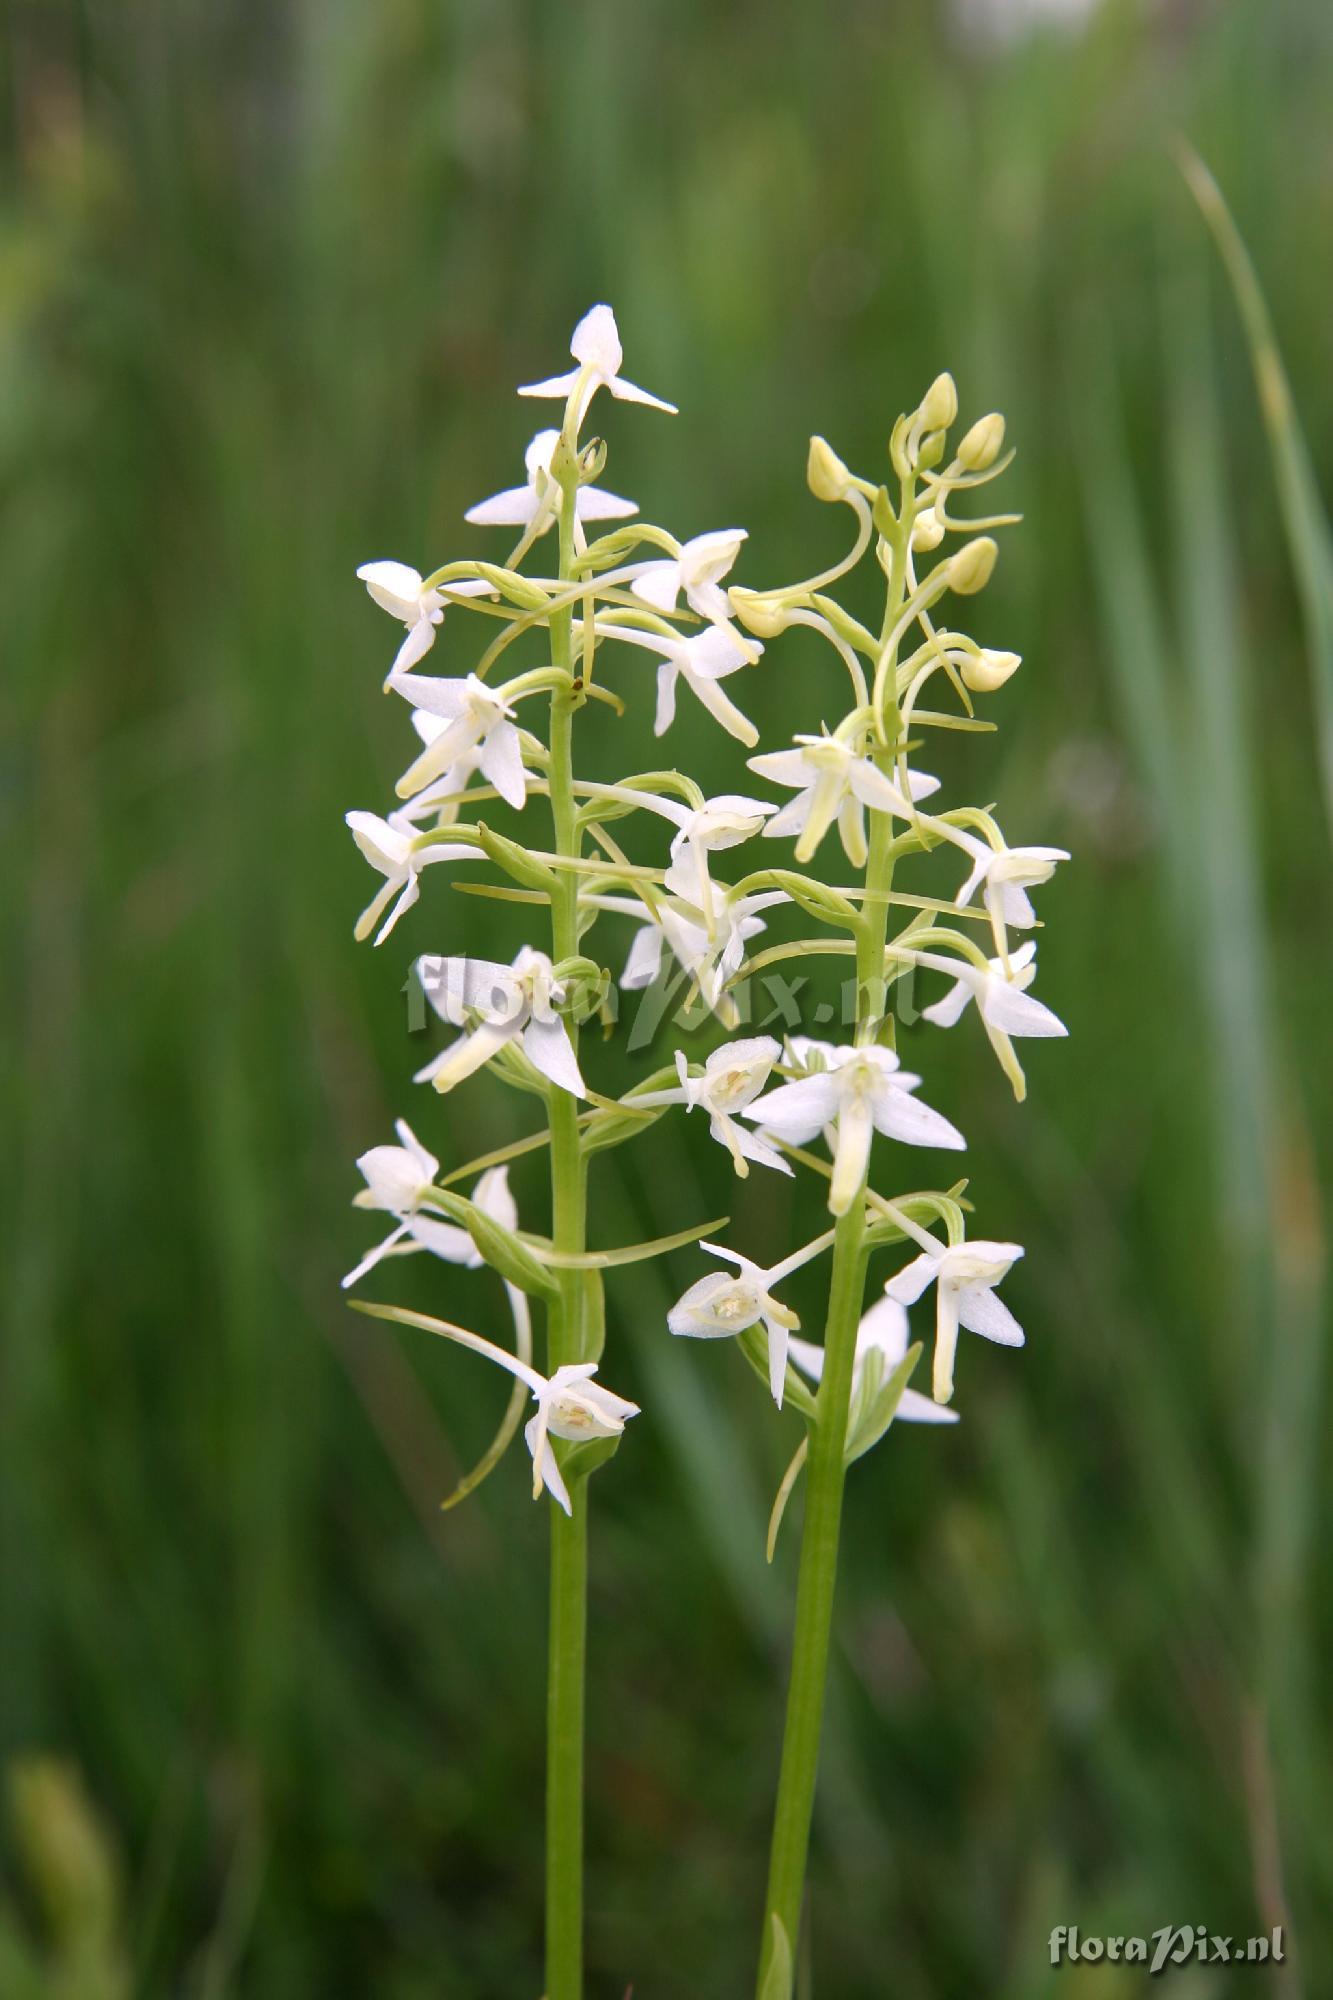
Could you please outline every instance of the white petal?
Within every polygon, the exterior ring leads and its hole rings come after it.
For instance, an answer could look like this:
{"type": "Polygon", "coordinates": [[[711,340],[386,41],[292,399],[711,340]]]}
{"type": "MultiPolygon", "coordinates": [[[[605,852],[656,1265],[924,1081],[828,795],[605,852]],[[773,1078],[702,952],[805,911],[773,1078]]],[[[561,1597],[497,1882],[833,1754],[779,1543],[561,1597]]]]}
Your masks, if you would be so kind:
{"type": "Polygon", "coordinates": [[[572,1510],[569,1497],[539,1415],[530,1419],[524,1430],[525,1440],[546,1488],[556,1502],[572,1518],[572,1510]]]}
{"type": "Polygon", "coordinates": [[[859,1094],[843,1105],[838,1118],[834,1165],[829,1196],[829,1210],[836,1215],[845,1214],[856,1197],[867,1171],[874,1128],[871,1107],[859,1094]]]}
{"type": "Polygon", "coordinates": [[[479,761],[481,773],[511,807],[522,808],[526,798],[526,776],[523,765],[519,733],[513,722],[502,721],[492,729],[482,747],[479,761]]]}
{"type": "Polygon", "coordinates": [[[943,1115],[914,1098],[906,1090],[891,1087],[876,1094],[873,1103],[874,1124],[881,1133],[904,1143],[956,1150],[966,1149],[966,1139],[943,1115]]]}
{"type": "Polygon", "coordinates": [[[585,486],[578,490],[575,509],[577,518],[581,521],[592,521],[633,516],[639,511],[638,503],[596,486],[585,486]]]}
{"type": "Polygon", "coordinates": [[[982,996],[981,1010],[986,1021],[994,1028],[1013,1037],[1053,1038],[1066,1036],[1069,1030],[1050,1009],[1033,997],[1000,978],[992,977],[987,983],[982,996]]]}
{"type": "Polygon", "coordinates": [[[365,583],[370,594],[377,604],[404,623],[413,622],[418,615],[423,578],[413,567],[394,561],[379,561],[362,565],[356,570],[357,577],[365,583]]]}
{"type": "Polygon", "coordinates": [[[825,1351],[822,1345],[807,1341],[796,1336],[790,1336],[788,1344],[788,1359],[812,1381],[818,1382],[822,1379],[825,1351]]]}
{"type": "Polygon", "coordinates": [[[540,503],[532,486],[505,489],[476,503],[465,512],[464,520],[476,525],[505,525],[526,526],[534,519],[540,503]]]}
{"type": "Polygon", "coordinates": [[[623,990],[632,991],[642,990],[652,984],[660,974],[663,943],[662,933],[656,925],[648,923],[635,933],[619,983],[623,990]]]}
{"type": "Polygon", "coordinates": [[[646,391],[623,378],[614,377],[606,383],[613,397],[653,408],[668,414],[679,414],[677,406],[646,391]]]}
{"type": "Polygon", "coordinates": [[[433,646],[436,632],[436,624],[428,618],[423,617],[411,626],[396,655],[390,671],[391,675],[407,673],[433,646]]]}
{"type": "Polygon", "coordinates": [[[480,1176],[472,1191],[471,1198],[475,1206],[503,1227],[513,1231],[519,1227],[517,1205],[508,1184],[508,1166],[503,1164],[488,1169],[480,1176]]]}
{"type": "Polygon", "coordinates": [[[570,351],[576,361],[594,368],[607,377],[616,375],[623,362],[623,350],[614,313],[607,303],[597,303],[577,323],[570,344],[570,351]]]}
{"type": "Polygon", "coordinates": [[[909,1388],[903,1391],[895,1414],[895,1421],[914,1422],[933,1424],[951,1424],[958,1422],[958,1411],[935,1402],[932,1398],[909,1388]]]}
{"type": "Polygon", "coordinates": [[[804,788],[812,783],[814,772],[804,752],[798,748],[761,754],[747,760],[747,766],[759,775],[781,785],[804,788]]]}
{"type": "Polygon", "coordinates": [[[679,670],[671,660],[660,662],[657,675],[657,702],[654,732],[657,736],[663,735],[674,719],[676,706],[676,686],[679,670]]]}
{"type": "Polygon", "coordinates": [[[767,1334],[770,1381],[771,1392],[778,1408],[782,1409],[790,1331],[788,1327],[765,1314],[764,1323],[767,1334]]]}
{"type": "Polygon", "coordinates": [[[859,1354],[873,1349],[883,1355],[891,1370],[904,1358],[910,1342],[909,1325],[905,1307],[900,1300],[886,1293],[863,1314],[858,1328],[857,1349],[859,1354]]]}
{"type": "Polygon", "coordinates": [[[986,1286],[964,1286],[957,1288],[958,1316],[963,1326],[989,1340],[1007,1346],[1022,1346],[1025,1341],[1024,1331],[1007,1306],[986,1286]]]}
{"type": "Polygon", "coordinates": [[[453,1264],[478,1267],[483,1261],[468,1231],[464,1228],[418,1214],[407,1219],[405,1226],[412,1239],[434,1255],[453,1264]]]}
{"type": "Polygon", "coordinates": [[[516,1005],[513,969],[497,962],[480,959],[423,954],[415,962],[416,975],[424,995],[436,1013],[451,1025],[461,1026],[469,1009],[481,1008],[494,1013],[516,1005]]]}
{"type": "Polygon", "coordinates": [[[660,611],[669,612],[675,608],[680,590],[680,564],[676,559],[648,562],[632,581],[631,588],[634,594],[660,611]]]}
{"type": "Polygon", "coordinates": [[[538,382],[519,386],[517,393],[522,396],[538,398],[565,398],[573,388],[578,378],[578,371],[574,370],[560,376],[544,379],[538,382]]]}
{"type": "Polygon", "coordinates": [[[940,999],[922,1010],[923,1017],[942,1027],[946,1028],[956,1024],[974,996],[972,985],[961,976],[940,999]]]}
{"type": "Polygon", "coordinates": [[[399,1224],[392,1232],[369,1252],[341,1281],[341,1288],[347,1289],[356,1283],[398,1244],[407,1233],[405,1224],[399,1224]]]}
{"type": "Polygon", "coordinates": [[[523,1044],[525,1052],[536,1068],[558,1086],[576,1096],[586,1097],[587,1093],[565,1024],[561,1019],[555,1018],[548,1021],[530,1020],[524,1032],[523,1044]]]}
{"type": "Polygon", "coordinates": [[[712,678],[698,678],[687,669],[686,678],[697,698],[731,736],[751,748],[759,739],[759,731],[729,699],[712,678]]]}
{"type": "Polygon", "coordinates": [[[745,1109],[743,1115],[761,1127],[769,1129],[791,1143],[801,1144],[812,1138],[832,1122],[838,1110],[838,1091],[833,1077],[827,1074],[818,1074],[782,1084],[759,1098],[745,1109]]]}
{"type": "Polygon", "coordinates": [[[922,1253],[887,1282],[884,1289],[887,1297],[904,1305],[915,1303],[938,1275],[943,1251],[936,1255],[922,1253]]]}
{"type": "Polygon", "coordinates": [[[451,1089],[489,1061],[518,1032],[519,1022],[507,1023],[485,1022],[462,1036],[414,1075],[414,1082],[429,1082],[442,1092],[451,1089]]]}
{"type": "Polygon", "coordinates": [[[408,876],[392,909],[379,930],[374,940],[374,947],[382,945],[394,929],[401,916],[417,903],[420,893],[419,876],[414,872],[408,876]]]}

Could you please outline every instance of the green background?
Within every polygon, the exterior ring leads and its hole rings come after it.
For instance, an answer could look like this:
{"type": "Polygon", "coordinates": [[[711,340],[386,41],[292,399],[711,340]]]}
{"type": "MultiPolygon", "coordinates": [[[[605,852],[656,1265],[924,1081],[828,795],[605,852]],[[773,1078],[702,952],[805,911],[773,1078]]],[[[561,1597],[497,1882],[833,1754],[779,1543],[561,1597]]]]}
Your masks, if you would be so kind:
{"type": "MultiPolygon", "coordinates": [[[[1019,1108],[975,1032],[913,1039],[929,1100],[966,1125],[978,1229],[1028,1246],[1005,1291],[1030,1333],[1022,1355],[965,1342],[955,1432],[900,1428],[853,1475],[811,1925],[820,2000],[1136,1992],[1135,1974],[1046,1966],[1052,1925],[1105,1935],[1185,1922],[1240,1935],[1285,1920],[1298,1950],[1277,1990],[1318,1995],[1333,1957],[1322,1226],[1328,1170],[1329,825],[1318,784],[1310,651],[1235,301],[1168,145],[1184,132],[1211,161],[1256,256],[1318,472],[1333,472],[1328,334],[1333,26],[1320,0],[1105,9],[1091,25],[992,38],[942,6],[401,0],[99,6],[55,0],[6,8],[0,327],[5,977],[3,1483],[4,1996],[493,2000],[539,1992],[545,1527],[516,1454],[464,1510],[437,1504],[490,1432],[505,1390],[479,1363],[350,1314],[336,1282],[372,1239],[352,1161],[405,1111],[449,1166],[531,1128],[532,1107],[483,1078],[443,1106],[416,1089],[400,984],[416,951],[513,950],[515,913],[453,893],[444,868],[382,952],[351,942],[371,882],[340,815],[387,805],[410,738],[379,687],[394,635],[352,574],[365,559],[504,555],[503,536],[462,528],[462,508],[513,479],[536,413],[511,387],[560,366],[572,322],[597,297],[616,304],[632,378],[681,403],[678,420],[606,404],[610,484],[680,533],[748,524],[741,581],[780,582],[832,557],[844,529],[803,487],[810,430],[878,478],[891,420],[949,366],[967,417],[1002,408],[1020,457],[998,492],[1022,513],[973,628],[1026,663],[989,707],[1000,736],[931,742],[949,800],[996,798],[1009,838],[1064,844],[1076,857],[1042,893],[1042,991],[1073,1039],[1036,1048],[1019,1108]]],[[[692,1252],[613,1280],[606,1378],[645,1408],[595,1492],[588,1994],[725,2000],[749,1990],[775,1765],[796,1536],[764,1567],[765,1512],[794,1437],[735,1352],[669,1341],[663,1309],[704,1266],[692,1252]]],[[[732,1242],[774,1256],[818,1217],[674,1118],[594,1173],[595,1240],[620,1243],[730,1212],[732,1242]]],[[[793,635],[735,690],[772,746],[839,713],[836,661],[793,635]]],[[[654,762],[648,661],[615,666],[628,717],[589,712],[587,765],[611,776],[654,762]]],[[[498,1284],[417,1261],[362,1289],[504,1328],[498,1284]]],[[[715,789],[745,786],[741,758],[685,694],[668,750],[715,789]]],[[[474,627],[456,611],[430,665],[461,673],[474,627]]],[[[1265,1983],[1203,1969],[1174,1976],[1191,2000],[1265,1983]]],[[[539,1171],[514,1174],[526,1221],[541,1225],[539,1171]]]]}

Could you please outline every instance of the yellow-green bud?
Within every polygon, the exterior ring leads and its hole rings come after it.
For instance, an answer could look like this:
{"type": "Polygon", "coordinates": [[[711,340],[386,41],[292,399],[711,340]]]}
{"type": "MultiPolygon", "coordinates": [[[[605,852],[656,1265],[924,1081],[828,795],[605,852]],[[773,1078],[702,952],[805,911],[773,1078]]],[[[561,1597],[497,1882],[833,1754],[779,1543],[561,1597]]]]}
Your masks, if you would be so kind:
{"type": "Polygon", "coordinates": [[[914,552],[927,552],[938,547],[944,536],[945,530],[933,507],[925,508],[917,517],[912,528],[911,546],[914,552]]]}
{"type": "Polygon", "coordinates": [[[978,536],[949,558],[949,586],[956,594],[967,595],[975,594],[986,586],[994,569],[998,554],[998,545],[990,536],[978,536]]]}
{"type": "Polygon", "coordinates": [[[807,468],[807,483],[812,494],[821,501],[834,502],[843,500],[853,484],[853,477],[845,464],[821,436],[813,436],[810,441],[807,468]]]}
{"type": "Polygon", "coordinates": [[[789,621],[787,609],[782,602],[763,597],[739,587],[732,587],[728,593],[731,609],[745,629],[758,638],[766,640],[776,637],[787,628],[789,621]]]}
{"type": "Polygon", "coordinates": [[[978,420],[967,432],[957,447],[957,459],[968,472],[978,472],[988,469],[998,457],[1003,445],[1005,433],[1005,420],[999,412],[992,412],[978,420]]]}
{"type": "Polygon", "coordinates": [[[947,371],[940,374],[931,385],[921,403],[919,413],[923,429],[927,432],[946,430],[956,419],[958,407],[956,387],[952,376],[947,371]]]}
{"type": "Polygon", "coordinates": [[[974,657],[970,655],[962,661],[960,671],[964,683],[972,692],[985,693],[993,692],[1005,683],[1021,664],[1021,656],[1015,653],[982,648],[974,657]]]}

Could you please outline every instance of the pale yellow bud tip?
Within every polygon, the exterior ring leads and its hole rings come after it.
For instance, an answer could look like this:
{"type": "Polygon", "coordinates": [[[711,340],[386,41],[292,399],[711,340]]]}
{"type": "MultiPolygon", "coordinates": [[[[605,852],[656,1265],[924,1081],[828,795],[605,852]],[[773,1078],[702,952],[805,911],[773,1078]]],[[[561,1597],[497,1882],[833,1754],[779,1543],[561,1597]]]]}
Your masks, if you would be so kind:
{"type": "Polygon", "coordinates": [[[760,639],[768,640],[777,636],[786,629],[789,622],[788,610],[781,602],[759,596],[734,586],[728,593],[731,609],[745,629],[760,639]]]}
{"type": "Polygon", "coordinates": [[[957,459],[968,472],[978,472],[988,469],[994,462],[1002,449],[1005,435],[1005,420],[999,412],[992,412],[978,420],[967,432],[957,447],[957,459]]]}
{"type": "Polygon", "coordinates": [[[836,502],[844,499],[853,484],[852,476],[845,464],[822,437],[813,436],[810,441],[807,468],[807,483],[814,497],[827,502],[836,502]]]}
{"type": "Polygon", "coordinates": [[[933,508],[926,508],[916,519],[913,525],[911,544],[913,550],[917,552],[929,551],[937,548],[943,539],[945,530],[933,508]]]}
{"type": "Polygon", "coordinates": [[[956,386],[951,375],[947,371],[940,374],[930,386],[920,406],[920,414],[923,430],[929,432],[946,430],[956,419],[958,407],[956,386]]]}
{"type": "Polygon", "coordinates": [[[992,575],[998,555],[998,546],[990,536],[979,536],[949,558],[949,586],[955,593],[963,595],[975,594],[984,588],[992,575]]]}
{"type": "Polygon", "coordinates": [[[961,675],[966,686],[974,692],[983,693],[993,692],[1005,683],[1021,664],[1021,656],[1011,652],[981,649],[977,656],[965,659],[961,666],[961,675]]]}

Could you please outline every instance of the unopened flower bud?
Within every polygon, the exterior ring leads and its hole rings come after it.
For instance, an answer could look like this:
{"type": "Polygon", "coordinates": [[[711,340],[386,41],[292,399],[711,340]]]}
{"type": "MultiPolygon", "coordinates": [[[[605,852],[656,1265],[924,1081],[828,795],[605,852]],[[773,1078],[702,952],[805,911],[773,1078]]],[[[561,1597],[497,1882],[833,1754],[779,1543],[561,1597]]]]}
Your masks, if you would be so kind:
{"type": "Polygon", "coordinates": [[[1005,420],[999,412],[992,412],[978,420],[967,432],[957,447],[957,459],[967,472],[978,472],[988,469],[994,462],[1002,449],[1005,435],[1005,420]]]}
{"type": "Polygon", "coordinates": [[[978,536],[949,558],[949,586],[956,594],[967,595],[975,594],[984,588],[992,574],[998,554],[998,545],[990,536],[978,536]]]}
{"type": "Polygon", "coordinates": [[[993,692],[1005,683],[1021,664],[1021,656],[1016,653],[982,648],[975,656],[969,654],[961,663],[961,676],[965,685],[974,692],[983,693],[993,692]]]}
{"type": "Polygon", "coordinates": [[[845,464],[822,437],[813,436],[810,441],[807,468],[807,483],[812,494],[821,501],[834,502],[843,500],[853,484],[853,477],[845,464]]]}
{"type": "Polygon", "coordinates": [[[781,601],[763,597],[738,587],[733,587],[728,593],[731,610],[746,630],[759,638],[767,640],[776,637],[788,627],[789,619],[787,608],[781,601]]]}
{"type": "Polygon", "coordinates": [[[935,549],[943,539],[945,530],[933,507],[922,510],[913,524],[911,546],[914,552],[925,552],[935,549]]]}
{"type": "Polygon", "coordinates": [[[940,374],[931,385],[921,403],[919,413],[923,430],[928,433],[947,429],[956,420],[958,407],[956,387],[952,376],[947,371],[940,374]]]}

